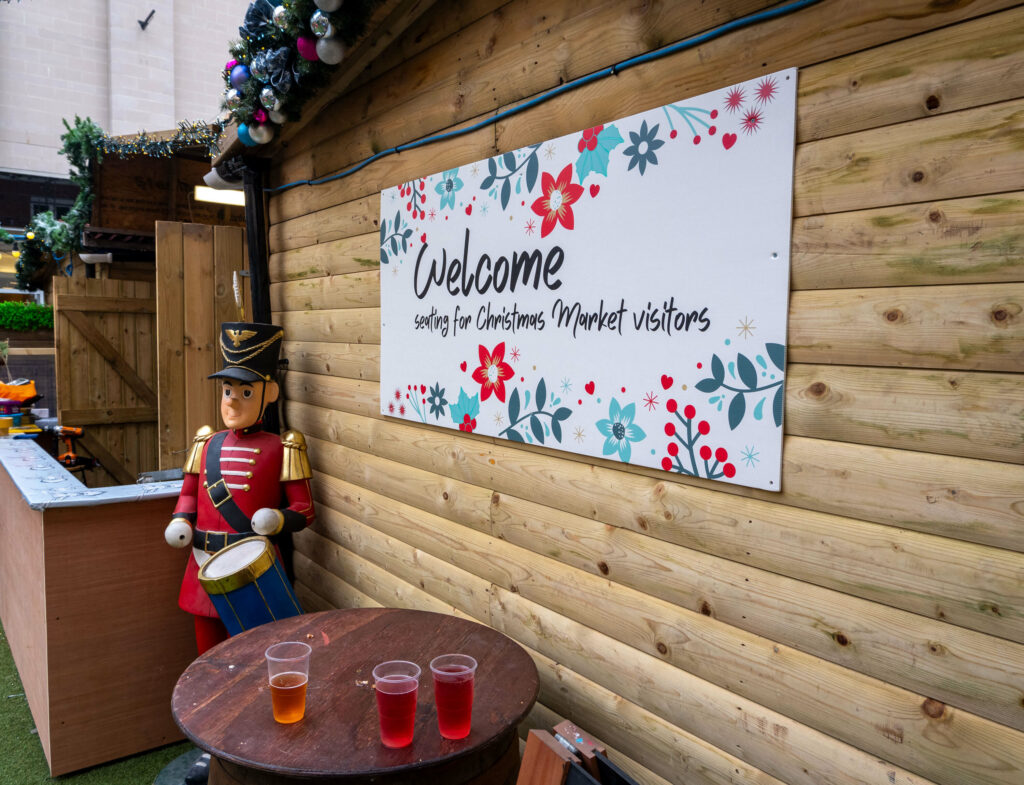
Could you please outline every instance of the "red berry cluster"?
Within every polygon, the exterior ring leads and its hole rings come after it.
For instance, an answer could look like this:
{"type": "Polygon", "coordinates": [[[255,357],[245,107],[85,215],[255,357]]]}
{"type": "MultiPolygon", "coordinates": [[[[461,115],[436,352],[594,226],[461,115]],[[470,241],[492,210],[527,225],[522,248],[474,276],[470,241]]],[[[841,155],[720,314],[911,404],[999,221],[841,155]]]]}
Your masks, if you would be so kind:
{"type": "MultiPolygon", "coordinates": [[[[417,193],[414,183],[410,182],[402,185],[399,190],[401,196],[409,199],[406,204],[406,210],[411,213],[413,220],[425,218],[425,212],[419,208],[419,201],[425,202],[426,198],[423,193],[417,193]]],[[[420,192],[425,191],[425,180],[420,180],[418,186],[420,192]]]]}
{"type": "Polygon", "coordinates": [[[587,129],[583,131],[582,136],[578,143],[578,150],[581,154],[585,149],[591,151],[595,150],[598,142],[598,135],[603,129],[604,125],[600,125],[587,129]]]}
{"type": "Polygon", "coordinates": [[[468,413],[464,415],[463,422],[458,425],[459,430],[469,433],[474,431],[477,426],[477,421],[475,418],[471,418],[468,413]]]}
{"type": "MultiPolygon", "coordinates": [[[[685,436],[678,432],[675,422],[666,423],[664,429],[666,435],[676,439],[668,444],[666,448],[668,455],[662,459],[661,464],[663,469],[693,476],[701,476],[692,448],[700,438],[709,434],[711,429],[710,425],[705,419],[696,423],[696,433],[693,432],[693,421],[696,416],[696,408],[690,404],[685,406],[680,417],[678,410],[678,402],[674,399],[669,399],[666,403],[666,409],[685,425],[686,431],[685,436]],[[680,445],[687,450],[691,466],[687,469],[680,458],[680,445]]],[[[735,476],[736,468],[732,463],[728,463],[728,452],[723,446],[713,450],[709,445],[702,445],[699,450],[700,457],[704,462],[705,476],[711,480],[724,475],[727,479],[735,476]],[[715,461],[713,465],[708,465],[713,456],[715,461]]]]}
{"type": "MultiPolygon", "coordinates": [[[[418,395],[425,396],[427,385],[420,385],[407,385],[407,390],[410,391],[404,396],[408,399],[410,398],[410,394],[414,396],[418,395]]],[[[421,404],[426,404],[426,397],[421,398],[421,404]]]]}

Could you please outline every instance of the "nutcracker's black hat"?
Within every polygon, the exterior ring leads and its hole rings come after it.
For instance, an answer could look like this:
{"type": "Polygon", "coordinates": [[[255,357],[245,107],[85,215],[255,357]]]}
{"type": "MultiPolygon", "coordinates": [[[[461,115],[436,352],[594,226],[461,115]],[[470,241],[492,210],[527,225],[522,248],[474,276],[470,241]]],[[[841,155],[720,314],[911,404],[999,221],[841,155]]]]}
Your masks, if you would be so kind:
{"type": "Polygon", "coordinates": [[[275,381],[282,341],[284,333],[281,327],[273,324],[235,322],[221,324],[220,347],[224,365],[222,369],[207,378],[225,378],[246,382],[265,381],[275,381]]]}

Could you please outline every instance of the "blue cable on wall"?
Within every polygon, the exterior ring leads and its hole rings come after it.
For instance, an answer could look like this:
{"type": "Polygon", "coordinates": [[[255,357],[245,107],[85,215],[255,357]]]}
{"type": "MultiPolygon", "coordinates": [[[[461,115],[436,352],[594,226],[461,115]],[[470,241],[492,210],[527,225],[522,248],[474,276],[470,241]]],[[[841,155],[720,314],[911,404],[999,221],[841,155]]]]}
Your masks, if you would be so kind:
{"type": "Polygon", "coordinates": [[[520,105],[510,108],[467,127],[430,136],[383,150],[338,173],[320,178],[296,181],[271,188],[263,189],[268,193],[279,193],[301,185],[315,186],[350,176],[383,157],[471,133],[541,104],[555,97],[634,67],[702,44],[728,33],[748,26],[780,17],[819,3],[822,0],[796,0],[791,3],[751,14],[726,23],[703,33],[657,50],[627,59],[606,68],[576,79],[540,94],[520,105]]]}

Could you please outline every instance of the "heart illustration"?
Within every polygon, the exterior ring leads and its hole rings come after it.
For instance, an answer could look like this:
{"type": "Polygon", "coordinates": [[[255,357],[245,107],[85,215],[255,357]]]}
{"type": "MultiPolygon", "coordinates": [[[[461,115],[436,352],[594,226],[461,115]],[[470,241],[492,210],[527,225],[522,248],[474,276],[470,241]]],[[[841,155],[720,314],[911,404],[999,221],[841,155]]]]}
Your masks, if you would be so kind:
{"type": "Polygon", "coordinates": [[[467,216],[471,215],[472,211],[472,206],[471,204],[466,206],[465,211],[467,216]]]}
{"type": "Polygon", "coordinates": [[[595,390],[595,382],[591,381],[585,384],[585,389],[588,394],[593,395],[595,390]]]}
{"type": "Polygon", "coordinates": [[[737,134],[727,133],[721,137],[724,149],[728,150],[736,143],[737,139],[737,134]]]}
{"type": "Polygon", "coordinates": [[[465,372],[467,368],[467,363],[468,362],[465,361],[461,362],[460,367],[461,371],[465,372]]]}
{"type": "Polygon", "coordinates": [[[592,198],[597,196],[600,190],[600,185],[596,184],[591,184],[589,188],[590,194],[592,198]]]}
{"type": "Polygon", "coordinates": [[[663,389],[668,390],[672,386],[674,379],[671,377],[664,374],[661,377],[661,382],[663,389]]]}
{"type": "Polygon", "coordinates": [[[426,233],[422,233],[420,239],[422,241],[420,242],[425,244],[427,236],[426,233]]]}
{"type": "Polygon", "coordinates": [[[426,386],[424,385],[420,385],[420,390],[421,394],[425,394],[426,390],[426,386]]]}

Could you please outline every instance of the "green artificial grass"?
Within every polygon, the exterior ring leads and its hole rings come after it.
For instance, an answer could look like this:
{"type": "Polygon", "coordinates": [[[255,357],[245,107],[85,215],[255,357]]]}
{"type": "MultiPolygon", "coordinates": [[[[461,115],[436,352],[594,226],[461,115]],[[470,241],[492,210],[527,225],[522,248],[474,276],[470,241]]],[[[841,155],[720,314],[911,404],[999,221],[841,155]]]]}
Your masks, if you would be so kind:
{"type": "Polygon", "coordinates": [[[0,785],[37,785],[47,783],[57,783],[71,785],[151,785],[164,767],[174,759],[193,748],[188,742],[175,743],[152,751],[74,773],[51,778],[20,679],[5,634],[0,636],[0,737],[5,741],[0,755],[0,785]]]}

